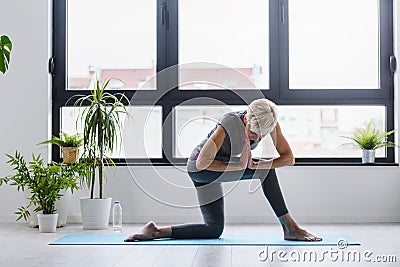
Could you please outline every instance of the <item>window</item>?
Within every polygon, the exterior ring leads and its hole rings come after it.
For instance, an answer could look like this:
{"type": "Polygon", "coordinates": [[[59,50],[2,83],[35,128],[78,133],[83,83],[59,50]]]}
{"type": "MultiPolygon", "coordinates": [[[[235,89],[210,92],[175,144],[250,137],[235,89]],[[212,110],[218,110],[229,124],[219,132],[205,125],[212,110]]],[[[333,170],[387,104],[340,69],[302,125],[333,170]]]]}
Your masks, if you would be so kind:
{"type": "Polygon", "coordinates": [[[126,0],[105,1],[89,0],[82,1],[76,0],[68,0],[67,11],[67,54],[68,78],[67,89],[74,90],[80,89],[84,90],[90,89],[93,76],[97,75],[101,80],[111,77],[119,79],[124,82],[115,81],[109,86],[113,89],[155,89],[155,83],[147,88],[142,88],[142,84],[155,74],[156,58],[156,1],[126,0]]]}
{"type": "MultiPolygon", "coordinates": [[[[303,106],[291,105],[289,106],[280,106],[279,121],[286,138],[291,146],[295,157],[299,158],[327,158],[334,157],[338,154],[346,157],[355,158],[360,158],[360,153],[359,149],[349,144],[349,140],[341,136],[351,136],[355,128],[363,128],[370,120],[374,120],[374,126],[383,131],[385,125],[384,120],[386,111],[384,106],[322,106],[303,106]]],[[[377,149],[376,157],[386,157],[385,150],[377,149]]]]}
{"type": "Polygon", "coordinates": [[[317,0],[289,0],[289,89],[379,89],[379,7],[378,0],[339,0],[335,1],[317,0]]]}
{"type": "MultiPolygon", "coordinates": [[[[359,149],[349,144],[348,140],[340,136],[350,136],[355,127],[360,128],[366,124],[372,119],[378,129],[383,130],[386,124],[382,120],[385,116],[386,111],[384,106],[302,106],[287,105],[285,106],[278,106],[278,120],[285,137],[288,141],[296,158],[333,158],[338,154],[352,158],[360,158],[360,153],[359,149]]],[[[245,110],[246,106],[239,105],[231,106],[218,105],[214,106],[201,107],[195,106],[179,106],[175,108],[175,157],[183,158],[187,157],[200,140],[204,139],[212,128],[215,127],[217,120],[224,114],[232,111],[245,110]]],[[[252,155],[256,157],[271,157],[278,154],[272,147],[272,139],[268,135],[256,149],[252,151],[252,155]]],[[[376,157],[386,157],[384,149],[377,149],[376,157]]]]}
{"type": "MultiPolygon", "coordinates": [[[[118,150],[112,152],[109,156],[116,158],[162,158],[162,153],[161,149],[162,145],[162,108],[159,106],[132,106],[127,108],[128,117],[124,114],[121,115],[122,129],[122,140],[118,139],[120,142],[116,147],[118,150]]],[[[83,126],[78,118],[84,107],[62,107],[61,129],[64,131],[69,133],[82,132],[83,126]]]]}
{"type": "MultiPolygon", "coordinates": [[[[83,1],[73,0],[53,0],[53,40],[53,134],[74,129],[73,123],[79,111],[68,99],[77,93],[88,94],[94,77],[121,79],[109,85],[110,92],[122,92],[131,100],[129,110],[134,121],[125,121],[121,154],[111,154],[117,162],[144,163],[150,161],[158,164],[185,163],[190,152],[214,126],[218,118],[225,112],[244,109],[252,100],[265,97],[275,102],[278,106],[280,125],[295,154],[297,163],[317,162],[331,164],[360,163],[359,150],[341,145],[348,141],[340,136],[349,134],[357,127],[361,127],[371,119],[383,130],[392,130],[394,125],[393,76],[389,63],[393,55],[392,0],[253,0],[238,2],[223,0],[150,0],[83,1]]],[[[266,138],[253,154],[258,157],[270,157],[276,155],[270,139],[266,138]]],[[[394,148],[378,150],[377,162],[394,163],[394,148]]],[[[56,146],[53,150],[53,159],[58,161],[60,154],[56,146]]]]}
{"type": "Polygon", "coordinates": [[[260,88],[265,89],[269,88],[269,37],[268,33],[269,23],[269,0],[253,0],[233,2],[229,0],[205,0],[201,1],[189,0],[179,0],[179,41],[180,89],[199,89],[196,85],[185,81],[204,80],[208,82],[212,81],[216,84],[222,84],[220,87],[211,86],[200,89],[226,89],[260,88]],[[231,74],[233,69],[242,75],[231,74]],[[205,62],[210,64],[194,64],[194,62],[205,62]]]}

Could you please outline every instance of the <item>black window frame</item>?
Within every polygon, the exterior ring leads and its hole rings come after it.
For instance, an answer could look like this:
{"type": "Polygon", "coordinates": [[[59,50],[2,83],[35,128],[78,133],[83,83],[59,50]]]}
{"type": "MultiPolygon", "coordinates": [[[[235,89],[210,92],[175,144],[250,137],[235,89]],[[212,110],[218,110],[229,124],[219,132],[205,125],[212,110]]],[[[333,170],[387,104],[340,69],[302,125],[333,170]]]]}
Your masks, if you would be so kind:
{"type": "MultiPolygon", "coordinates": [[[[368,89],[302,89],[290,90],[289,83],[288,0],[269,0],[269,16],[270,82],[269,89],[261,90],[263,96],[281,105],[377,105],[386,107],[386,129],[394,129],[394,82],[393,71],[390,67],[390,57],[393,57],[393,0],[379,0],[380,5],[380,76],[381,86],[380,90],[368,89]]],[[[162,159],[132,159],[118,158],[113,160],[118,164],[131,164],[146,165],[150,163],[154,165],[168,165],[185,164],[187,159],[173,158],[174,132],[173,116],[168,116],[174,108],[188,100],[204,96],[218,100],[228,105],[246,105],[244,98],[248,101],[258,97],[260,90],[245,89],[223,90],[179,90],[177,86],[167,92],[168,84],[178,84],[178,71],[167,78],[160,74],[157,78],[157,90],[153,91],[125,90],[110,90],[111,93],[124,93],[130,100],[135,95],[134,105],[152,105],[157,98],[156,104],[162,106],[162,121],[163,125],[162,142],[162,159]]],[[[49,62],[49,69],[52,75],[52,134],[56,135],[60,132],[61,122],[61,107],[74,105],[67,101],[78,92],[82,94],[89,94],[90,90],[66,90],[67,72],[67,0],[53,0],[52,57],[49,62]]],[[[178,64],[178,0],[157,0],[157,73],[165,69],[178,64]],[[162,10],[166,11],[168,16],[167,23],[163,23],[161,16],[162,10]]],[[[296,158],[296,165],[360,165],[360,158],[342,158],[296,158]]],[[[377,164],[393,165],[395,158],[395,148],[386,148],[386,158],[377,158],[377,164]]],[[[56,146],[52,146],[52,160],[60,161],[60,149],[56,146]]],[[[197,105],[207,105],[208,103],[198,102],[197,105]]],[[[388,140],[394,141],[393,134],[388,140]]]]}

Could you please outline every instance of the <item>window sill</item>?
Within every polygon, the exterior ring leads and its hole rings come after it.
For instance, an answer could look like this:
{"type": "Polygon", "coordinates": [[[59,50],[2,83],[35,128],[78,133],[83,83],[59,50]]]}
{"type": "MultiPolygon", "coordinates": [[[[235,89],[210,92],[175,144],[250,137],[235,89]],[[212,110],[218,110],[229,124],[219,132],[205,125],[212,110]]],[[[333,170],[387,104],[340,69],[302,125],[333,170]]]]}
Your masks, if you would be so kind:
{"type": "MultiPolygon", "coordinates": [[[[312,166],[321,167],[328,166],[326,167],[335,166],[348,166],[355,167],[353,166],[360,167],[378,167],[395,166],[399,166],[399,164],[398,163],[394,163],[378,162],[371,164],[364,164],[360,162],[313,162],[309,161],[311,162],[298,162],[292,167],[312,166]]],[[[178,162],[174,163],[162,162],[136,162],[132,161],[128,162],[124,162],[120,161],[121,162],[116,162],[115,165],[119,167],[128,166],[160,167],[171,166],[186,166],[186,162],[178,162]]]]}
{"type": "Polygon", "coordinates": [[[387,166],[399,166],[399,164],[397,163],[390,163],[380,162],[364,164],[360,162],[359,163],[355,162],[301,162],[297,163],[293,166],[361,166],[359,167],[368,166],[380,166],[378,167],[387,166]]]}

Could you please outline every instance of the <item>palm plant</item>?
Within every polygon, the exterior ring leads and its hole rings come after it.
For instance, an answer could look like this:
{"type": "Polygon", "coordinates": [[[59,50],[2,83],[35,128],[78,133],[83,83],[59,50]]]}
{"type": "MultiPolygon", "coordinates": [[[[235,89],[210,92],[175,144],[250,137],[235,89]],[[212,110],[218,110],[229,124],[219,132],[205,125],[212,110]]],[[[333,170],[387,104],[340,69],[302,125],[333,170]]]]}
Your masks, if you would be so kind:
{"type": "Polygon", "coordinates": [[[376,129],[373,125],[372,119],[366,126],[365,128],[357,128],[352,136],[341,136],[351,140],[353,145],[355,145],[363,150],[375,150],[382,147],[393,147],[397,145],[393,142],[389,141],[386,138],[395,132],[395,129],[387,132],[376,129]]]}
{"type": "Polygon", "coordinates": [[[10,55],[12,48],[12,43],[8,36],[3,35],[3,36],[0,37],[0,72],[2,72],[4,74],[7,70],[9,65],[10,59],[10,55]]]}
{"type": "Polygon", "coordinates": [[[107,154],[113,151],[118,139],[122,139],[121,128],[121,114],[127,114],[126,106],[123,103],[124,99],[129,102],[126,96],[120,93],[112,94],[105,90],[112,79],[107,79],[103,82],[96,78],[93,89],[90,95],[81,96],[75,102],[75,106],[84,106],[84,110],[78,118],[77,123],[83,123],[84,153],[82,160],[90,163],[92,167],[92,171],[89,177],[86,177],[86,182],[90,190],[90,198],[94,199],[94,190],[96,175],[95,170],[98,169],[99,189],[99,198],[103,199],[103,179],[105,178],[104,165],[106,163],[114,164],[111,158],[107,157],[107,154]]]}

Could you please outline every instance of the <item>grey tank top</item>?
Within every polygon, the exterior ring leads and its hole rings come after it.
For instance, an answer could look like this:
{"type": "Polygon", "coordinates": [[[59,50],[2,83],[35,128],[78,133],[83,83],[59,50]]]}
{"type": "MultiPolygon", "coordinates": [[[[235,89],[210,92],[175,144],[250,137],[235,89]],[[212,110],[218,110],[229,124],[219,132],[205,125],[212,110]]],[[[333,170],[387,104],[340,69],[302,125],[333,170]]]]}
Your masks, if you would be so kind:
{"type": "MultiPolygon", "coordinates": [[[[214,159],[226,163],[230,161],[234,161],[234,158],[239,156],[241,152],[243,147],[243,143],[245,135],[245,125],[243,119],[247,111],[242,111],[230,112],[221,117],[218,121],[216,125],[208,134],[206,138],[201,141],[192,151],[188,159],[187,166],[187,172],[197,172],[198,170],[196,167],[196,161],[199,154],[204,145],[211,136],[215,131],[220,124],[225,131],[225,137],[222,145],[214,159]]],[[[253,149],[259,144],[260,140],[251,144],[251,149],[253,149]]]]}

